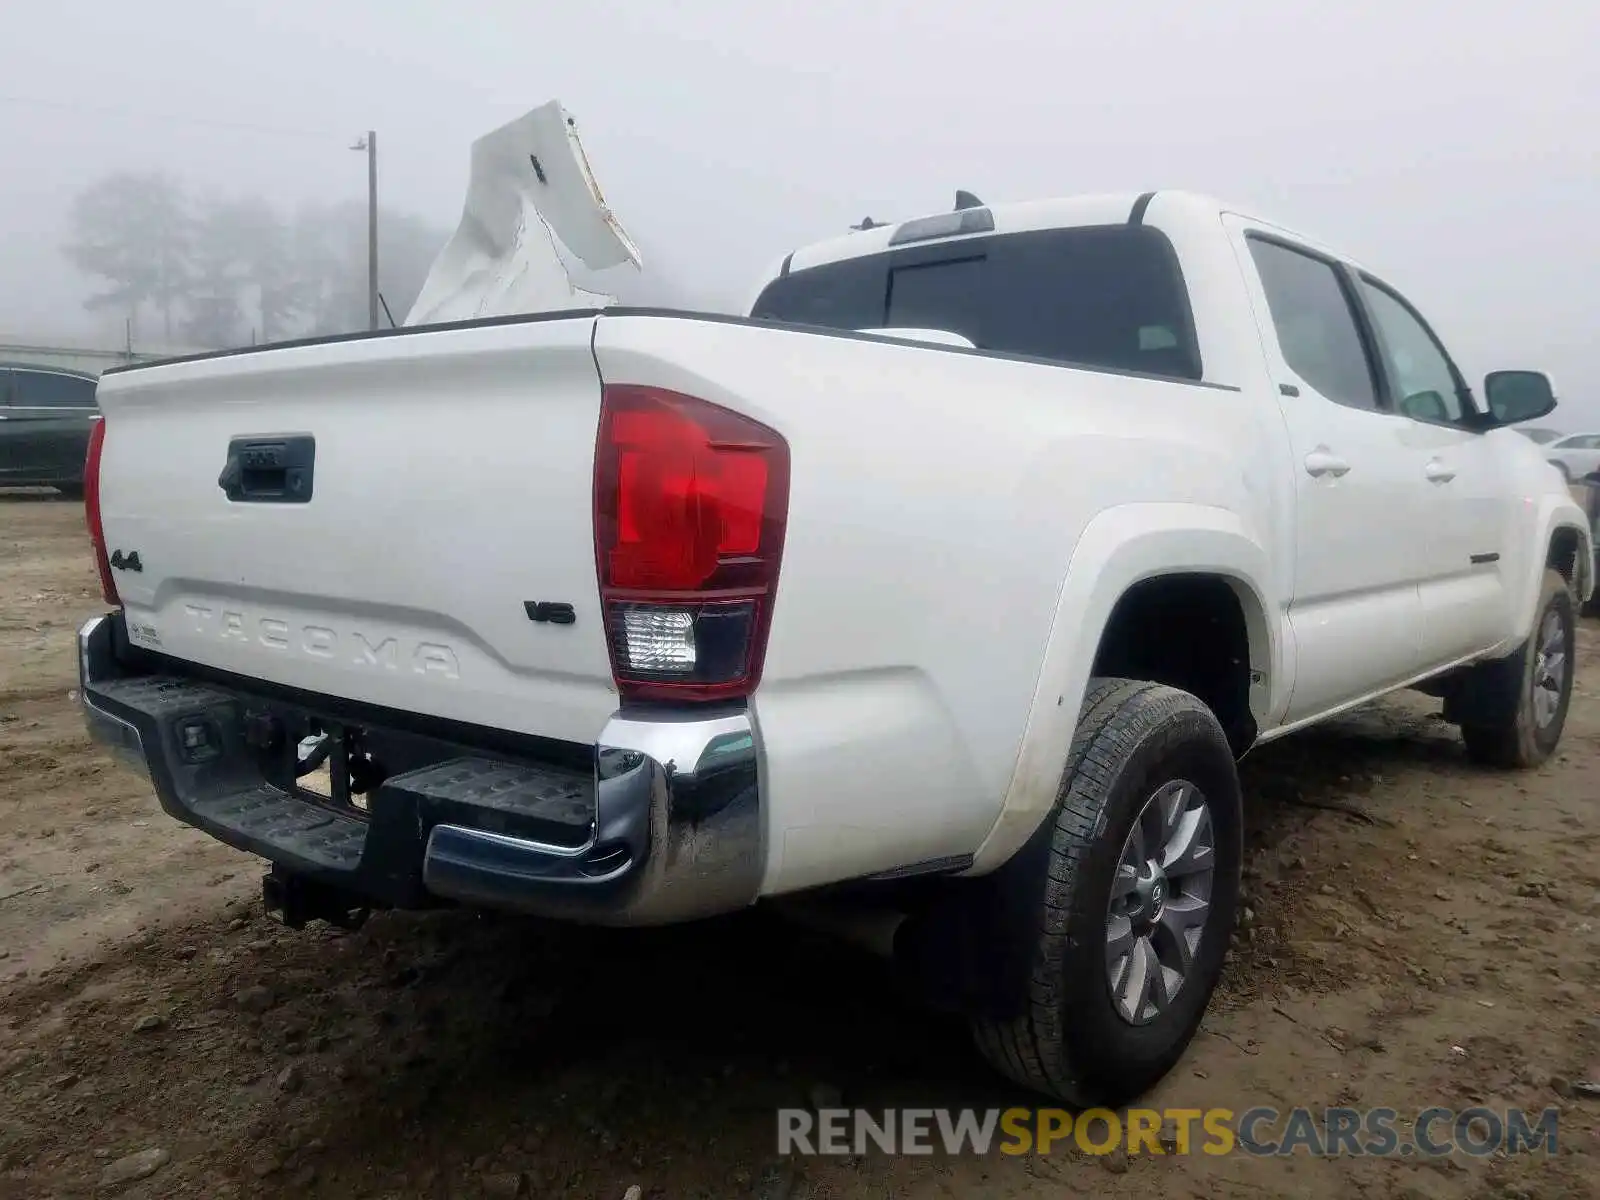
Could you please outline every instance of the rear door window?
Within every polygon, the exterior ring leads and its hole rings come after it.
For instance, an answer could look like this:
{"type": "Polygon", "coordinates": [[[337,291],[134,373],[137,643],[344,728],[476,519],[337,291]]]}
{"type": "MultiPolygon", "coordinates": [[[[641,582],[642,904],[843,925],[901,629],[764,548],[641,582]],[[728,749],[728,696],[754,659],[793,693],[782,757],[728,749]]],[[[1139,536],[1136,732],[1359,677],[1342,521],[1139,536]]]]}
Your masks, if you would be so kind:
{"type": "Polygon", "coordinates": [[[1252,236],[1247,242],[1264,290],[1283,360],[1307,384],[1328,400],[1352,408],[1377,409],[1379,400],[1372,368],[1349,295],[1331,263],[1274,241],[1252,236]]]}
{"type": "Polygon", "coordinates": [[[958,242],[907,247],[797,271],[769,283],[752,309],[752,317],[845,330],[887,327],[937,329],[964,335],[980,349],[1064,363],[1191,380],[1203,378],[1188,294],[1175,253],[1163,233],[1147,226],[1119,225],[1049,230],[963,239],[958,242]]]}

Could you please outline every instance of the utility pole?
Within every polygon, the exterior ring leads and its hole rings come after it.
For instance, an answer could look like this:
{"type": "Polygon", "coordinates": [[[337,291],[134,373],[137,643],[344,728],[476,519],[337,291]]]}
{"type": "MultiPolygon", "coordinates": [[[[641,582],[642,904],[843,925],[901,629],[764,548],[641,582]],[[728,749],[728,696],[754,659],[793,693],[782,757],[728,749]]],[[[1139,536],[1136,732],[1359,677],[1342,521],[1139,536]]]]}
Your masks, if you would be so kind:
{"type": "Polygon", "coordinates": [[[376,331],[379,327],[378,235],[377,174],[377,143],[375,131],[370,130],[351,147],[351,150],[366,151],[368,171],[368,278],[369,328],[376,331]]]}

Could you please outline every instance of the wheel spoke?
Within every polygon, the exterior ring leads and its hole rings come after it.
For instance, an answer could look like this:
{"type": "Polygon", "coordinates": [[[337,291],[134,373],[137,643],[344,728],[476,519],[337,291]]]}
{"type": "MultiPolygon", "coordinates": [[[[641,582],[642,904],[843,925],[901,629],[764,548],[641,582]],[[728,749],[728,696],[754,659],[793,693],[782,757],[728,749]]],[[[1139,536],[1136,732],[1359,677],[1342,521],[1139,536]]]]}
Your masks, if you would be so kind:
{"type": "Polygon", "coordinates": [[[1138,940],[1144,960],[1148,984],[1145,1001],[1145,1007],[1153,1006],[1158,1013],[1171,1002],[1175,990],[1171,985],[1170,973],[1165,969],[1152,935],[1138,940]]]}
{"type": "Polygon", "coordinates": [[[1565,643],[1564,631],[1557,614],[1551,611],[1546,618],[1543,629],[1541,651],[1547,655],[1565,650],[1565,643]]]}
{"type": "Polygon", "coordinates": [[[1107,922],[1106,939],[1106,961],[1108,970],[1114,976],[1123,960],[1130,954],[1134,941],[1134,932],[1131,920],[1126,916],[1114,916],[1107,922]]]}
{"type": "Polygon", "coordinates": [[[1135,892],[1138,884],[1138,869],[1128,862],[1124,862],[1117,867],[1112,884],[1112,900],[1124,899],[1135,892]]]}
{"type": "Polygon", "coordinates": [[[1214,858],[1209,810],[1202,805],[1185,812],[1176,830],[1163,849],[1162,867],[1170,879],[1179,879],[1195,873],[1213,869],[1214,858]]]}
{"type": "Polygon", "coordinates": [[[1554,717],[1557,706],[1557,701],[1554,693],[1548,689],[1541,687],[1535,690],[1533,700],[1536,721],[1541,728],[1547,726],[1554,717]]]}
{"type": "Polygon", "coordinates": [[[1163,955],[1163,961],[1172,968],[1186,973],[1192,959],[1192,953],[1210,913],[1210,901],[1196,897],[1177,895],[1167,904],[1156,926],[1156,935],[1160,941],[1169,941],[1173,945],[1175,957],[1170,959],[1163,955]]]}
{"type": "Polygon", "coordinates": [[[1136,873],[1146,862],[1146,843],[1143,826],[1143,812],[1134,822],[1121,861],[1134,867],[1136,873]]]}
{"type": "Polygon", "coordinates": [[[1154,950],[1147,938],[1139,938],[1134,941],[1129,959],[1128,971],[1120,989],[1119,1006],[1125,1019],[1136,1022],[1142,1019],[1144,1010],[1149,1003],[1156,976],[1160,971],[1154,950]]]}
{"type": "Polygon", "coordinates": [[[1543,666],[1543,682],[1553,690],[1559,690],[1565,671],[1565,654],[1559,650],[1550,652],[1546,655],[1543,666]]]}
{"type": "Polygon", "coordinates": [[[1147,804],[1143,810],[1137,823],[1141,836],[1141,867],[1147,869],[1146,864],[1157,857],[1163,844],[1165,834],[1162,805],[1157,802],[1147,804]]]}
{"type": "Polygon", "coordinates": [[[1177,932],[1186,932],[1203,927],[1210,914],[1210,901],[1204,898],[1183,894],[1174,894],[1164,909],[1160,925],[1177,932]]]}
{"type": "Polygon", "coordinates": [[[1178,993],[1186,979],[1194,958],[1210,908],[1208,901],[1188,896],[1175,896],[1164,910],[1151,933],[1152,945],[1162,969],[1161,994],[1163,1007],[1178,993]]]}
{"type": "Polygon", "coordinates": [[[1182,983],[1182,976],[1169,969],[1162,962],[1152,946],[1151,955],[1153,963],[1150,999],[1157,1012],[1163,1011],[1170,1005],[1182,983]]]}
{"type": "Polygon", "coordinates": [[[1170,785],[1156,796],[1161,826],[1161,843],[1163,847],[1169,843],[1185,813],[1189,794],[1192,789],[1185,783],[1179,782],[1170,785]]]}

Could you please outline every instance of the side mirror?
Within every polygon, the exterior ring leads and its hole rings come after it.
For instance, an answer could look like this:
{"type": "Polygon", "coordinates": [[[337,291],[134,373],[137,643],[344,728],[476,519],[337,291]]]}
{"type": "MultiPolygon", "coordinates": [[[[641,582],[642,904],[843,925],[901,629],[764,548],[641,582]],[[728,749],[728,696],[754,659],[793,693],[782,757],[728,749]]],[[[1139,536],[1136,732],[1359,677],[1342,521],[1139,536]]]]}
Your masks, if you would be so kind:
{"type": "Polygon", "coordinates": [[[1490,414],[1498,426],[1511,425],[1542,417],[1554,410],[1557,404],[1551,379],[1543,372],[1523,370],[1505,370],[1488,373],[1485,383],[1485,397],[1490,414]]]}

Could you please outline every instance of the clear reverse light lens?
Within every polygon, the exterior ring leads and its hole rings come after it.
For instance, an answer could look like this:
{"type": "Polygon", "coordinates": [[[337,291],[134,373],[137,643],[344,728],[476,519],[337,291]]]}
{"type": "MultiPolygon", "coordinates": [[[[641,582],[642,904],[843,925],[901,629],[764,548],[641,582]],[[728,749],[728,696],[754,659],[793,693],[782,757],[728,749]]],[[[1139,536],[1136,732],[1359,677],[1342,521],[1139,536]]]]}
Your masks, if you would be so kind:
{"type": "Polygon", "coordinates": [[[628,668],[633,671],[654,672],[693,673],[697,660],[693,614],[683,610],[649,608],[645,609],[626,609],[623,613],[623,646],[628,668]]]}

